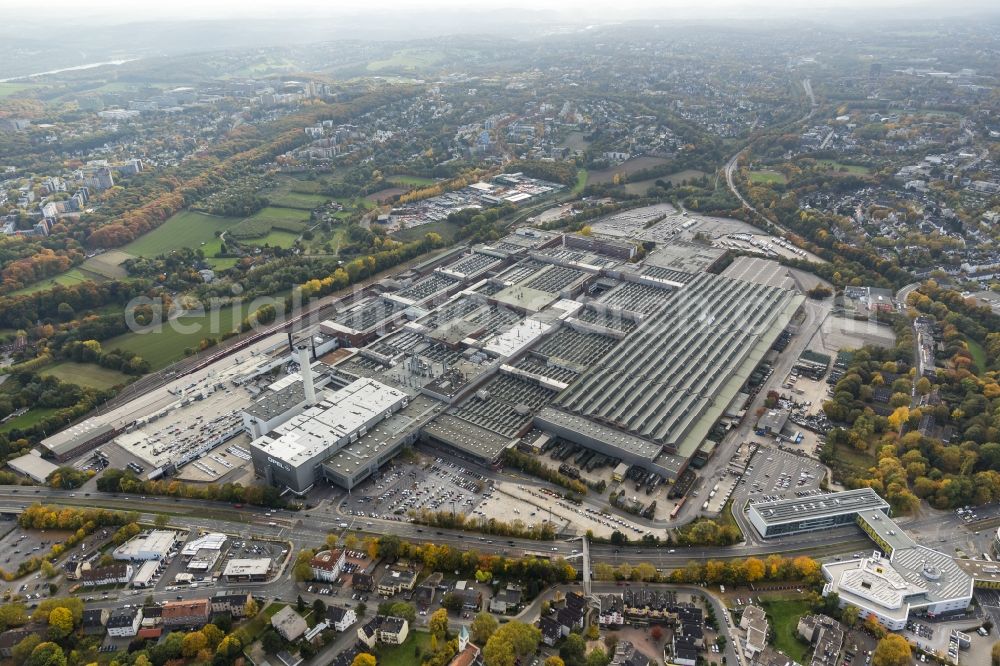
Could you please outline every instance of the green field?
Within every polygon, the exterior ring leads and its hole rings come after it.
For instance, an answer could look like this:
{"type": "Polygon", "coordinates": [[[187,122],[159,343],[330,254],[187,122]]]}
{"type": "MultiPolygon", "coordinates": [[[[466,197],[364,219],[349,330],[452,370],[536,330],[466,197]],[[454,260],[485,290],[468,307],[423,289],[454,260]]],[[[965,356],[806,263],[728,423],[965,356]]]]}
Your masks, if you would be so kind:
{"type": "Polygon", "coordinates": [[[395,232],[392,236],[401,241],[408,242],[423,239],[426,233],[432,232],[440,234],[446,243],[450,243],[454,241],[459,230],[458,225],[445,221],[433,222],[395,232]]]}
{"type": "Polygon", "coordinates": [[[395,51],[389,58],[370,62],[367,66],[368,71],[379,71],[385,69],[402,69],[409,70],[431,66],[443,60],[444,54],[437,50],[429,49],[412,48],[395,51]]]}
{"type": "Polygon", "coordinates": [[[985,372],[988,367],[986,353],[982,345],[965,335],[964,339],[967,345],[970,355],[978,369],[979,373],[985,372]]]}
{"type": "Polygon", "coordinates": [[[231,228],[230,233],[234,238],[247,239],[263,237],[276,228],[299,233],[305,229],[310,219],[309,211],[299,209],[268,206],[231,228]]]}
{"type": "Polygon", "coordinates": [[[763,599],[762,604],[774,633],[774,647],[799,663],[807,663],[806,657],[809,651],[809,645],[798,637],[797,628],[798,620],[804,615],[810,613],[812,608],[810,603],[799,597],[794,598],[763,599]]]}
{"type": "Polygon", "coordinates": [[[128,375],[116,370],[105,368],[95,364],[81,363],[66,361],[44,368],[39,374],[43,376],[54,376],[62,381],[79,385],[92,387],[98,389],[107,389],[122,384],[128,383],[131,379],[128,375]]]}
{"type": "Polygon", "coordinates": [[[430,636],[429,632],[411,631],[404,642],[399,646],[380,645],[376,650],[377,661],[380,666],[417,666],[430,651],[430,636]],[[421,652],[419,658],[415,653],[416,648],[421,652]]]}
{"type": "Polygon", "coordinates": [[[84,282],[91,281],[103,281],[103,277],[97,274],[86,271],[80,267],[76,267],[69,270],[54,277],[39,281],[21,289],[10,293],[13,295],[21,295],[49,289],[56,285],[70,286],[84,282]]]}
{"type": "Polygon", "coordinates": [[[132,351],[148,361],[154,370],[158,370],[184,357],[184,350],[188,347],[196,348],[202,339],[209,337],[219,338],[222,334],[231,330],[247,315],[247,308],[243,306],[231,306],[219,310],[213,319],[207,312],[204,316],[186,316],[178,318],[177,325],[184,325],[183,331],[165,322],[161,330],[142,333],[131,332],[108,340],[103,343],[104,350],[118,349],[132,351]],[[196,330],[187,331],[188,327],[196,330]]]}
{"type": "Polygon", "coordinates": [[[33,408],[26,413],[11,419],[0,425],[0,433],[8,432],[13,429],[22,429],[29,428],[37,424],[43,420],[59,412],[61,408],[33,408]]]}
{"type": "Polygon", "coordinates": [[[588,171],[585,169],[578,169],[576,181],[571,191],[572,196],[578,195],[582,192],[586,185],[588,176],[588,171]]]}
{"type": "Polygon", "coordinates": [[[0,98],[4,98],[35,87],[35,84],[19,82],[7,82],[5,83],[0,83],[0,98]]]}
{"type": "Polygon", "coordinates": [[[386,179],[389,183],[406,186],[421,187],[434,184],[436,180],[432,178],[410,175],[392,175],[386,179]]]}
{"type": "Polygon", "coordinates": [[[247,244],[260,246],[267,245],[274,247],[288,248],[292,247],[300,234],[280,229],[274,229],[266,235],[262,237],[249,239],[245,241],[247,244]]]}
{"type": "Polygon", "coordinates": [[[787,179],[782,173],[770,170],[762,170],[760,171],[752,171],[750,174],[750,181],[757,184],[783,184],[787,183],[787,179]]]}
{"type": "Polygon", "coordinates": [[[225,231],[240,222],[237,218],[218,217],[192,211],[182,211],[169,218],[165,223],[123,247],[123,251],[135,256],[151,257],[184,247],[197,249],[202,245],[216,240],[215,233],[225,231]]]}
{"type": "Polygon", "coordinates": [[[864,166],[843,164],[843,163],[832,160],[820,160],[816,163],[829,169],[839,171],[844,170],[848,173],[854,175],[865,175],[871,172],[869,168],[864,166]]]}
{"type": "Polygon", "coordinates": [[[317,194],[311,194],[292,191],[273,194],[268,196],[268,200],[274,205],[283,207],[310,210],[320,207],[330,201],[330,198],[317,194]]]}

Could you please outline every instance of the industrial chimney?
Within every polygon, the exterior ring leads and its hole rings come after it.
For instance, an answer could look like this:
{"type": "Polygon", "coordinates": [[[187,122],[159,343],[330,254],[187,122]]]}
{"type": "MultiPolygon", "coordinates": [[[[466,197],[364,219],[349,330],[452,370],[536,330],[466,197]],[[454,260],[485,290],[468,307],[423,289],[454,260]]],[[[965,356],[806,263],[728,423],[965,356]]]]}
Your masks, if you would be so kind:
{"type": "Polygon", "coordinates": [[[298,358],[300,366],[300,373],[302,377],[306,403],[309,406],[316,404],[316,397],[312,374],[310,352],[309,348],[305,345],[298,346],[298,358]]]}

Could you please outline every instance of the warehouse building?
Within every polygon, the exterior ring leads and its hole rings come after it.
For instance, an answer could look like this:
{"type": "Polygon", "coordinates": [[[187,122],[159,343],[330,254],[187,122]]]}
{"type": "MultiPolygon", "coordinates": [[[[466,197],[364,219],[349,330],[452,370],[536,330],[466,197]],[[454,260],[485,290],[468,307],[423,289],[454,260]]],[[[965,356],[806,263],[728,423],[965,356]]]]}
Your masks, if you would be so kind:
{"type": "Polygon", "coordinates": [[[7,461],[7,465],[15,472],[26,476],[39,483],[44,483],[49,476],[58,469],[57,466],[44,459],[34,450],[26,454],[7,461]]]}
{"type": "Polygon", "coordinates": [[[168,530],[151,530],[135,537],[113,550],[113,557],[117,560],[129,560],[133,561],[152,560],[160,560],[166,557],[174,548],[177,541],[178,533],[168,530]]]}
{"type": "Polygon", "coordinates": [[[108,423],[103,423],[99,418],[90,418],[42,440],[40,445],[47,455],[53,458],[58,462],[64,462],[109,441],[115,437],[120,431],[108,423]]]}
{"type": "Polygon", "coordinates": [[[536,426],[563,438],[670,478],[677,478],[706,441],[706,437],[805,298],[795,291],[701,273],[659,305],[644,309],[648,317],[611,350],[591,366],[534,419],[536,426]]]}
{"type": "Polygon", "coordinates": [[[748,515],[750,522],[762,537],[769,538],[825,529],[842,525],[853,524],[861,513],[879,512],[886,516],[890,514],[890,505],[870,488],[858,489],[799,498],[789,498],[766,502],[757,502],[750,505],[748,515]]]}
{"type": "Polygon", "coordinates": [[[340,450],[357,441],[377,425],[408,404],[409,396],[400,390],[367,378],[360,378],[338,390],[325,392],[316,404],[249,444],[255,471],[271,484],[285,487],[296,493],[306,493],[322,476],[322,464],[340,450]]]}

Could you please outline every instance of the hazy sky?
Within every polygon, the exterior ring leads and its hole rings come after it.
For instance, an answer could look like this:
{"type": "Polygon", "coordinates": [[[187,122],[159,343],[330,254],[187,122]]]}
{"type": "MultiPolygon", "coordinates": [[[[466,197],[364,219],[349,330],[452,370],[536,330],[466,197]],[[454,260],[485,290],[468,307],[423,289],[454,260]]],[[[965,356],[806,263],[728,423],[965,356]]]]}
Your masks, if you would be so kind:
{"type": "Polygon", "coordinates": [[[467,0],[85,0],[48,0],[41,5],[35,0],[2,0],[5,16],[30,19],[77,16],[89,16],[111,22],[125,22],[163,18],[173,19],[291,17],[297,15],[369,14],[373,12],[407,10],[419,12],[442,11],[480,12],[506,8],[554,11],[582,20],[600,19],[605,20],[669,15],[704,18],[727,18],[759,15],[809,17],[832,10],[837,11],[885,12],[899,9],[909,16],[915,7],[923,15],[936,12],[949,15],[996,10],[996,0],[951,0],[944,2],[901,0],[616,0],[612,2],[588,0],[494,0],[490,3],[471,3],[467,0]]]}

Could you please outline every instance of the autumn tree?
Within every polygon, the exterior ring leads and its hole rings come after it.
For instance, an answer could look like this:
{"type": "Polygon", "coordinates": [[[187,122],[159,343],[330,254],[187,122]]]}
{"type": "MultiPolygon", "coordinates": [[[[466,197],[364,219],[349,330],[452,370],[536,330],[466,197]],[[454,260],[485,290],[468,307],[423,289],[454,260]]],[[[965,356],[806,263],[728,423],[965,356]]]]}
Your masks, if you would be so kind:
{"type": "Polygon", "coordinates": [[[48,634],[51,639],[57,641],[63,639],[73,631],[74,625],[72,612],[68,609],[64,607],[57,607],[50,612],[48,618],[48,634]]]}
{"type": "Polygon", "coordinates": [[[480,612],[473,620],[470,626],[470,631],[472,642],[477,645],[484,646],[489,639],[497,629],[499,623],[490,613],[480,612]]]}
{"type": "Polygon", "coordinates": [[[897,634],[889,634],[880,640],[873,654],[872,661],[873,666],[908,666],[911,662],[911,649],[909,643],[901,636],[897,634]]]}
{"type": "Polygon", "coordinates": [[[353,660],[351,666],[377,666],[376,657],[368,653],[358,653],[353,660]]]}
{"type": "Polygon", "coordinates": [[[435,636],[440,640],[445,639],[448,631],[448,614],[447,610],[443,608],[439,608],[433,613],[429,619],[429,630],[431,634],[435,636]]]}

